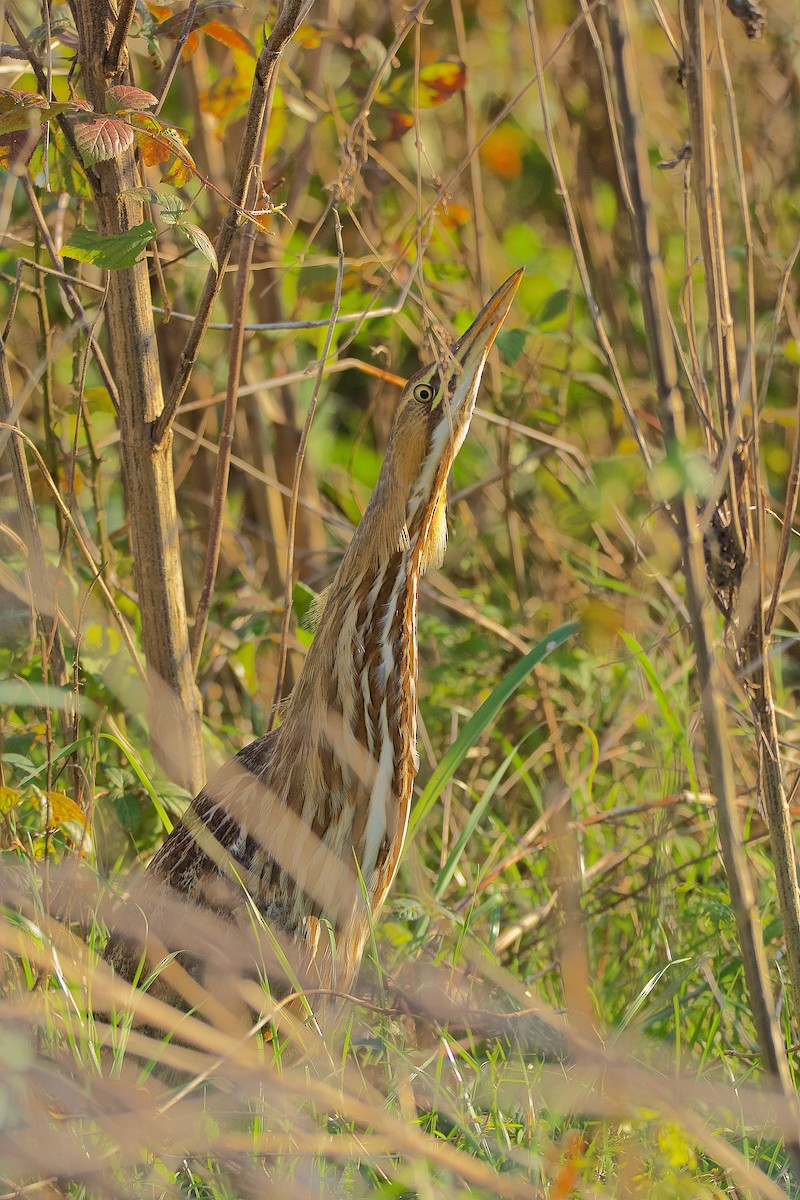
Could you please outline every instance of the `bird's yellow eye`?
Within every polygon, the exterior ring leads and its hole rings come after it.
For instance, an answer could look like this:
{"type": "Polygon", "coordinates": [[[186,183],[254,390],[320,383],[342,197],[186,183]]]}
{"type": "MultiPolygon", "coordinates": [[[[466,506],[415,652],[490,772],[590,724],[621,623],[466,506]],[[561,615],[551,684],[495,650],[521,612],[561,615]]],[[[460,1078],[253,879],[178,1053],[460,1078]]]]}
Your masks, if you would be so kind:
{"type": "Polygon", "coordinates": [[[433,399],[434,391],[431,385],[427,383],[420,383],[415,386],[413,392],[414,398],[421,403],[428,403],[433,399]]]}

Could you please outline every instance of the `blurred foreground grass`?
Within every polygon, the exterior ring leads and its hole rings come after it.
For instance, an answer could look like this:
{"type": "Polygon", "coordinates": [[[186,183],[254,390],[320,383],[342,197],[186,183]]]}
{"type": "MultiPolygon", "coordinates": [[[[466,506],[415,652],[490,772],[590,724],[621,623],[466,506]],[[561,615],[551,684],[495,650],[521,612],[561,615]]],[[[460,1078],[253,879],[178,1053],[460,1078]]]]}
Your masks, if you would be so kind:
{"type": "MultiPolygon", "coordinates": [[[[336,328],[334,364],[311,433],[295,559],[304,586],[324,587],[375,480],[396,392],[389,374],[412,371],[432,325],[459,331],[499,279],[525,265],[515,321],[506,332],[452,483],[450,548],[442,571],[425,578],[421,605],[421,793],[468,720],[529,649],[575,618],[581,629],[545,657],[477,738],[415,830],[353,997],[321,1026],[238,1039],[224,1013],[209,1025],[140,999],[138,1029],[100,957],[110,911],[187,801],[149,757],[144,697],[123,642],[41,478],[33,474],[43,542],[54,573],[72,688],[55,689],[47,676],[47,635],[33,621],[13,488],[2,482],[0,837],[3,855],[0,1028],[0,1189],[7,1195],[257,1197],[619,1197],[781,1196],[789,1176],[780,1137],[792,1115],[764,1082],[709,785],[677,543],[662,507],[676,463],[664,465],[628,225],[598,64],[584,15],[559,1],[538,12],[547,59],[548,102],[598,301],[656,468],[646,468],[611,383],[566,235],[535,88],[525,5],[430,3],[409,26],[372,121],[374,138],[350,204],[343,204],[346,313],[397,301],[399,313],[336,328]],[[468,86],[429,110],[406,102],[415,67],[464,58],[468,86]],[[398,138],[392,122],[401,108],[419,134],[398,138]],[[168,1085],[155,1061],[182,1069],[185,1083],[168,1085]],[[568,1038],[566,1058],[546,1052],[568,1038]]],[[[737,352],[765,384],[755,415],[774,557],[797,432],[794,405],[800,341],[791,268],[797,248],[798,17],[791,0],[778,0],[763,40],[752,43],[730,13],[708,11],[709,38],[722,37],[731,61],[753,241],[751,266],[744,253],[734,150],[715,48],[712,61],[737,352]],[[745,315],[752,296],[757,338],[749,344],[745,315]]],[[[218,581],[199,675],[210,764],[264,731],[274,683],[287,523],[276,480],[286,486],[325,328],[248,334],[218,581]]],[[[391,19],[347,3],[311,19],[282,76],[269,151],[275,213],[258,248],[251,305],[256,322],[327,320],[338,266],[330,227],[318,227],[358,109],[396,31],[391,19]]],[[[52,278],[31,273],[7,341],[26,434],[34,440],[138,640],[140,633],[113,409],[82,336],[67,322],[52,278]]],[[[686,111],[674,52],[653,7],[630,5],[651,165],[658,221],[678,341],[697,378],[708,378],[710,357],[691,188],[686,111]]],[[[183,557],[190,611],[200,592],[229,330],[210,331],[174,436],[183,557]]],[[[783,945],[748,706],[715,616],[740,817],[792,1070],[797,1066],[797,1000],[784,985],[783,945]]],[[[164,112],[186,126],[195,160],[224,193],[233,158],[236,109],[219,99],[233,70],[225,42],[206,38],[178,72],[164,112]]],[[[798,770],[796,552],[793,540],[772,661],[789,792],[798,770]]],[[[20,258],[44,258],[25,203],[7,176],[0,269],[9,293],[20,258]]],[[[192,313],[206,265],[167,227],[158,238],[173,309],[192,313]]],[[[700,495],[713,475],[697,418],[681,468],[700,495]]],[[[185,334],[178,315],[157,329],[165,374],[172,372],[185,334]]],[[[80,196],[61,207],[36,179],[48,222],[74,221],[80,196]]],[[[218,220],[213,192],[200,190],[194,215],[213,232],[218,220]]],[[[156,79],[141,39],[133,44],[142,87],[156,79]]],[[[309,635],[298,625],[289,650],[295,676],[309,635]]],[[[244,10],[238,25],[256,39],[263,12],[244,10]]],[[[36,89],[23,64],[8,86],[36,89]]],[[[56,55],[56,88],[66,87],[66,58],[56,55]]],[[[224,293],[215,317],[229,320],[230,297],[224,293]]]]}

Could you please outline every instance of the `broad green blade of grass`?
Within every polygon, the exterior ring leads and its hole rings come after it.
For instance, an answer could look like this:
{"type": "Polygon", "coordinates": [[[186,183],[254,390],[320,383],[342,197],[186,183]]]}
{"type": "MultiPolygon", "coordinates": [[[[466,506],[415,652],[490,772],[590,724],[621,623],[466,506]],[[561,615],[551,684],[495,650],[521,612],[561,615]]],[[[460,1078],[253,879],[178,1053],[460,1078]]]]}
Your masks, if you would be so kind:
{"type": "Polygon", "coordinates": [[[449,749],[440,761],[410,817],[408,835],[412,837],[470,750],[494,720],[506,702],[536,666],[540,664],[549,653],[563,644],[579,630],[578,621],[570,621],[560,626],[523,656],[497,685],[464,727],[449,749]]]}

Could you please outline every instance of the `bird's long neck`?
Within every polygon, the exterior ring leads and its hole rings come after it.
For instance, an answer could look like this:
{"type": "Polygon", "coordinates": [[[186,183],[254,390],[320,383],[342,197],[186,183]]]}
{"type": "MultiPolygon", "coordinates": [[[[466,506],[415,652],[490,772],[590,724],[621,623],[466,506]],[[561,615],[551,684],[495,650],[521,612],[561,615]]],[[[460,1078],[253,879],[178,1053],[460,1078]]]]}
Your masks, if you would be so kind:
{"type": "Polygon", "coordinates": [[[398,546],[389,554],[362,557],[351,567],[346,558],[331,588],[314,639],[281,727],[298,748],[302,740],[308,812],[314,811],[321,827],[342,829],[342,822],[327,819],[351,808],[345,820],[366,887],[374,903],[380,903],[391,881],[405,830],[416,766],[417,598],[420,555],[418,546],[398,546]],[[315,778],[320,775],[328,781],[311,804],[315,778]],[[320,814],[317,805],[322,793],[326,813],[320,814]]]}

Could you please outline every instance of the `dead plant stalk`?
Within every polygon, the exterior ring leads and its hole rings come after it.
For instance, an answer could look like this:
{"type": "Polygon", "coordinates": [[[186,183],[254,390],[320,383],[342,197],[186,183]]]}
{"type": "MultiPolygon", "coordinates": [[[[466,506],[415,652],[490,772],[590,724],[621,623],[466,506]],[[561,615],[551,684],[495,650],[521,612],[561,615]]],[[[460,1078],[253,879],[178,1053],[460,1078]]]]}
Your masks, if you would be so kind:
{"type": "MultiPolygon", "coordinates": [[[[720,840],[738,931],[751,1008],[765,1064],[780,1085],[788,1103],[795,1104],[786,1051],[775,1014],[761,925],[736,814],[734,782],[719,670],[705,597],[702,541],[697,516],[697,499],[686,485],[670,501],[682,546],[692,635],[694,643],[710,775],[716,798],[720,840]]],[[[608,0],[608,29],[614,64],[619,117],[649,350],[656,384],[657,401],[667,448],[682,456],[685,442],[685,423],[670,325],[665,280],[657,230],[652,212],[648,155],[641,125],[636,80],[624,0],[608,0]]],[[[724,311],[718,289],[726,284],[720,269],[722,244],[712,240],[710,224],[715,210],[709,199],[708,172],[703,168],[698,172],[701,221],[712,326],[709,334],[718,342],[714,360],[718,390],[728,397],[726,435],[731,436],[735,362],[727,352],[733,349],[732,324],[727,322],[727,288],[724,311]]],[[[698,105],[698,93],[707,89],[701,38],[702,17],[694,0],[688,0],[684,8],[687,37],[687,82],[691,76],[690,105],[694,107],[693,144],[701,137],[706,148],[709,142],[708,107],[698,105]]],[[[800,1143],[796,1139],[788,1144],[796,1172],[800,1166],[800,1143]]],[[[763,761],[765,755],[759,727],[759,752],[763,761]]],[[[758,669],[766,676],[766,663],[758,669]]]]}

